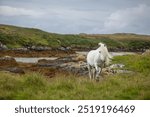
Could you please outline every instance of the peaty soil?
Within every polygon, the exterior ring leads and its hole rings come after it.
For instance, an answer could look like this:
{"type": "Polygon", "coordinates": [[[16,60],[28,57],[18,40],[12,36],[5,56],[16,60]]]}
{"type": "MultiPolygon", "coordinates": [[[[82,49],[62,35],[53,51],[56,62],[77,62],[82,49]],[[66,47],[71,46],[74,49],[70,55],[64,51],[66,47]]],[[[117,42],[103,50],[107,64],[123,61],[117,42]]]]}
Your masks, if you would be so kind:
{"type": "Polygon", "coordinates": [[[29,50],[0,50],[0,57],[8,56],[15,57],[63,57],[68,55],[73,54],[76,52],[72,50],[65,51],[56,49],[52,50],[45,50],[41,51],[29,50]]]}

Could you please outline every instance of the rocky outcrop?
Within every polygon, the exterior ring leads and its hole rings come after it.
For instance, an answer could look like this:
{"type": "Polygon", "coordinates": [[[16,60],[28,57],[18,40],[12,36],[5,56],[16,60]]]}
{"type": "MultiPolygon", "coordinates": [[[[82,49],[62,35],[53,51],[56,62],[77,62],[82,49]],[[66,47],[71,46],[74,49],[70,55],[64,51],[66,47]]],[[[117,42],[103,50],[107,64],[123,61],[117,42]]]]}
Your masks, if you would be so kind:
{"type": "Polygon", "coordinates": [[[149,49],[145,50],[145,52],[141,55],[150,55],[150,49],[149,49]]]}
{"type": "MultiPolygon", "coordinates": [[[[80,55],[76,54],[75,56],[71,56],[59,58],[55,60],[39,60],[37,64],[38,66],[43,67],[48,67],[61,70],[68,72],[69,72],[80,75],[88,75],[87,63],[86,62],[85,56],[80,55]]],[[[131,71],[125,70],[124,67],[126,65],[120,64],[113,64],[108,67],[104,68],[102,73],[108,75],[118,73],[131,73],[131,71]]]]}
{"type": "Polygon", "coordinates": [[[57,49],[60,49],[58,50],[64,51],[68,51],[72,50],[71,47],[61,47],[57,49]]]}
{"type": "Polygon", "coordinates": [[[41,46],[32,46],[30,47],[26,47],[30,50],[41,51],[52,50],[52,48],[51,47],[41,46]]]}
{"type": "Polygon", "coordinates": [[[86,56],[81,54],[76,54],[76,55],[73,59],[73,60],[78,61],[85,61],[86,60],[86,56]]]}
{"type": "Polygon", "coordinates": [[[65,57],[59,58],[55,60],[47,60],[43,59],[38,61],[37,65],[43,67],[49,67],[57,69],[60,69],[68,72],[72,72],[73,73],[82,75],[87,73],[88,70],[87,69],[86,63],[83,61],[81,61],[81,57],[79,60],[78,56],[67,56],[69,57],[65,57]]]}
{"type": "Polygon", "coordinates": [[[13,57],[7,56],[3,57],[1,57],[0,60],[0,65],[1,69],[3,67],[8,67],[17,66],[18,65],[16,61],[13,57]]]}
{"type": "Polygon", "coordinates": [[[4,56],[6,57],[1,57],[0,60],[0,70],[5,71],[7,71],[15,73],[24,74],[25,73],[23,69],[19,67],[18,68],[18,64],[14,58],[9,56],[4,56]]]}
{"type": "Polygon", "coordinates": [[[4,70],[14,73],[23,74],[25,74],[24,70],[22,68],[18,67],[9,67],[4,70]]]}
{"type": "Polygon", "coordinates": [[[0,50],[4,50],[8,49],[6,45],[5,45],[0,42],[0,50]]]}

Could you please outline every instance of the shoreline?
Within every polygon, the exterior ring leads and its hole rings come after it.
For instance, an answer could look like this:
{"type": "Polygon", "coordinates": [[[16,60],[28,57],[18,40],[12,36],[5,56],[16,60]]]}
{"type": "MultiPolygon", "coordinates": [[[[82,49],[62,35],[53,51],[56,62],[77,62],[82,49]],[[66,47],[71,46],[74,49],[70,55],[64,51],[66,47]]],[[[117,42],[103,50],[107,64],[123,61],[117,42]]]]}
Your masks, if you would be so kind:
{"type": "MultiPolygon", "coordinates": [[[[0,57],[8,56],[15,57],[63,57],[68,56],[72,54],[75,54],[79,52],[83,53],[81,52],[87,52],[93,49],[87,49],[83,50],[83,49],[78,50],[80,49],[76,50],[78,49],[74,50],[76,49],[68,50],[64,50],[54,49],[52,50],[39,50],[41,51],[33,50],[0,50],[0,57]]],[[[109,50],[110,53],[114,52],[118,53],[117,52],[119,53],[124,52],[138,53],[142,53],[145,51],[131,51],[115,50],[109,50]]]]}

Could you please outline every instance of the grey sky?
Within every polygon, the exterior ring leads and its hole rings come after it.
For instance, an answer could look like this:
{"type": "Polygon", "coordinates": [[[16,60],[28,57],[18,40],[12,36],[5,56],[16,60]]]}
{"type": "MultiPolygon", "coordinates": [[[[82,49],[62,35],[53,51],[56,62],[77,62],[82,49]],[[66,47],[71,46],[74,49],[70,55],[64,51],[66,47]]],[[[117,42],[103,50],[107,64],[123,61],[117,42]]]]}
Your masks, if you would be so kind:
{"type": "Polygon", "coordinates": [[[19,26],[39,28],[46,31],[50,32],[61,33],[100,33],[98,34],[105,33],[119,33],[123,32],[127,33],[150,34],[150,0],[0,0],[0,24],[10,24],[19,26]]]}

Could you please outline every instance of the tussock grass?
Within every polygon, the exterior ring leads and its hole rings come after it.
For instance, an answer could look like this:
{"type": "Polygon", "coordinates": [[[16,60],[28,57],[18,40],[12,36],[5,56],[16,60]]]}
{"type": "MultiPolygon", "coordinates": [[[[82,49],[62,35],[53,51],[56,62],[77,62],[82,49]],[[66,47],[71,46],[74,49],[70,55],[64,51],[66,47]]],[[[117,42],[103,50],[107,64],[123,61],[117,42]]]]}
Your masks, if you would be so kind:
{"type": "Polygon", "coordinates": [[[86,78],[82,77],[78,77],[71,75],[67,76],[59,74],[55,79],[47,79],[42,76],[39,74],[31,74],[20,76],[13,76],[7,73],[0,73],[2,74],[0,78],[0,84],[2,84],[0,90],[0,99],[97,99],[146,99],[150,99],[150,81],[149,76],[145,77],[142,77],[144,76],[140,74],[124,75],[122,74],[111,76],[108,78],[106,78],[100,82],[91,81],[86,78]]]}
{"type": "Polygon", "coordinates": [[[134,73],[126,74],[118,74],[106,76],[99,82],[89,80],[88,77],[84,77],[78,76],[71,74],[67,75],[62,73],[58,74],[53,78],[47,78],[41,74],[37,73],[30,73],[23,75],[18,75],[10,73],[0,72],[0,99],[55,99],[86,99],[91,100],[106,99],[150,99],[150,72],[149,74],[150,69],[149,64],[150,66],[150,56],[148,55],[130,55],[128,56],[119,56],[114,58],[113,61],[115,63],[121,63],[125,64],[126,69],[134,71],[132,72],[134,73]]]}

